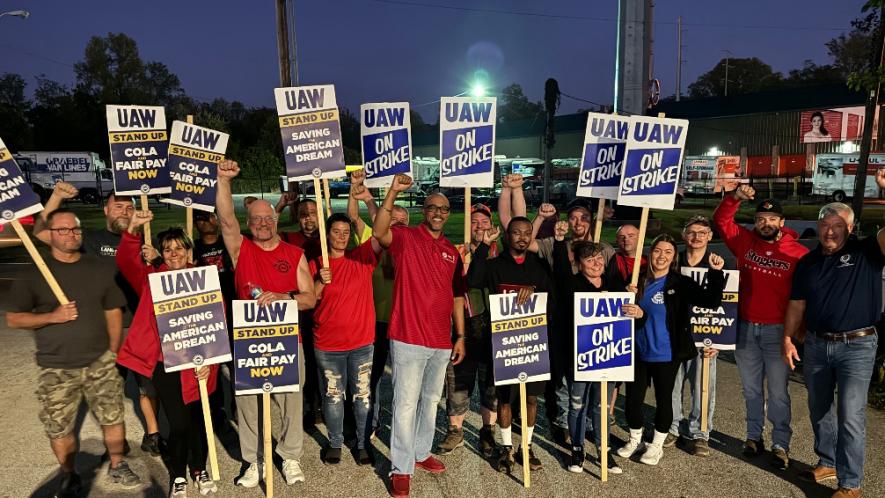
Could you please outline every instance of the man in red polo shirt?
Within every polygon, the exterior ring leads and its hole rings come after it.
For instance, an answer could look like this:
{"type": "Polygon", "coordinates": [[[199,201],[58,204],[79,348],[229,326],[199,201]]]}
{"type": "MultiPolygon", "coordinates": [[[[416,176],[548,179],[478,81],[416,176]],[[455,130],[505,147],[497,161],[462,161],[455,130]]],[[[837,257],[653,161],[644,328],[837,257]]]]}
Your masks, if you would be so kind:
{"type": "Polygon", "coordinates": [[[443,236],[443,228],[451,210],[448,200],[443,194],[435,193],[425,197],[423,209],[424,221],[417,227],[391,226],[391,215],[397,195],[411,186],[412,178],[398,173],[394,178],[389,191],[374,221],[373,234],[382,247],[386,247],[394,260],[395,274],[393,300],[389,333],[393,375],[393,409],[391,443],[391,494],[396,497],[408,496],[411,475],[416,467],[434,473],[445,472],[445,466],[430,454],[435,428],[436,412],[449,360],[455,365],[464,360],[464,297],[466,289],[460,256],[455,246],[443,236]],[[453,345],[451,330],[454,322],[456,337],[453,345]]]}

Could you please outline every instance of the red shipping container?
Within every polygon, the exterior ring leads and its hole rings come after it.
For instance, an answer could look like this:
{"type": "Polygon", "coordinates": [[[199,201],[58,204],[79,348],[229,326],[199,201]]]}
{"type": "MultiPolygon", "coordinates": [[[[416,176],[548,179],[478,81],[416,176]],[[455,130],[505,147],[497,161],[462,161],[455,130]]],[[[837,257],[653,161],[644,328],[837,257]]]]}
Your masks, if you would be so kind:
{"type": "Polygon", "coordinates": [[[778,157],[778,162],[777,177],[793,177],[802,175],[806,166],[806,154],[794,154],[792,155],[782,155],[778,157]]]}
{"type": "Polygon", "coordinates": [[[771,176],[771,156],[749,156],[747,159],[747,177],[767,177],[771,176]]]}

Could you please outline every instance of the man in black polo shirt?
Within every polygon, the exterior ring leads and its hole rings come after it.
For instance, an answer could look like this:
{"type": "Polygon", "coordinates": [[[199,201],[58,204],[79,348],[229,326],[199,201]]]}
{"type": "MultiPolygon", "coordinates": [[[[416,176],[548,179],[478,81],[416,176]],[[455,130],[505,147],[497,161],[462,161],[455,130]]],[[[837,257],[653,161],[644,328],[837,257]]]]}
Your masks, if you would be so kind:
{"type": "MultiPolygon", "coordinates": [[[[814,449],[820,459],[809,475],[817,482],[837,477],[839,489],[832,497],[839,498],[859,496],[864,472],[865,422],[868,389],[875,361],[878,339],[875,327],[882,310],[882,271],[885,261],[885,229],[875,236],[860,240],[850,235],[854,224],[854,213],[850,207],[841,203],[830,203],[821,208],[818,222],[819,246],[799,260],[793,277],[791,295],[785,318],[784,360],[791,369],[800,358],[791,338],[798,337],[803,317],[807,330],[804,353],[805,363],[803,370],[808,390],[808,404],[815,438],[814,449]]],[[[885,182],[885,175],[880,169],[878,179],[881,187],[885,182]]]]}

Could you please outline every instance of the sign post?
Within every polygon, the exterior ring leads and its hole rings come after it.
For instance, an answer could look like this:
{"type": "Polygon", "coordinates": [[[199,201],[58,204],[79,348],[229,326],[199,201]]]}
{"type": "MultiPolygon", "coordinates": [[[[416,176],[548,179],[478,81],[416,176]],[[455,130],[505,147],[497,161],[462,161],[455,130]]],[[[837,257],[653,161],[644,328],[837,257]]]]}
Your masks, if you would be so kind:
{"type": "MultiPolygon", "coordinates": [[[[193,208],[189,205],[186,209],[186,232],[187,236],[193,240],[193,208]]],[[[193,115],[189,114],[186,117],[186,124],[193,124],[194,120],[193,115]]],[[[190,250],[188,259],[192,264],[193,260],[193,250],[190,250]]]]}

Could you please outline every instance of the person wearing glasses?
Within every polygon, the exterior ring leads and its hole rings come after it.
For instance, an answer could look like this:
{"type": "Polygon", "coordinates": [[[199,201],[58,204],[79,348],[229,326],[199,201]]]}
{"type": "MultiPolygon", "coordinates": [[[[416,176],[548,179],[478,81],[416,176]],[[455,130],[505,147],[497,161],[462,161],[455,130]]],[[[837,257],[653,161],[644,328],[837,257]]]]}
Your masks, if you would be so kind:
{"type": "Polygon", "coordinates": [[[465,339],[464,296],[467,290],[461,257],[457,249],[442,233],[451,208],[448,199],[441,193],[428,194],[423,203],[423,222],[417,227],[391,226],[391,217],[397,196],[412,185],[412,178],[397,173],[374,221],[373,234],[382,247],[388,250],[394,261],[395,270],[392,313],[389,330],[393,391],[393,411],[390,447],[391,451],[390,492],[393,497],[409,496],[411,476],[417,468],[436,474],[444,472],[446,466],[431,454],[437,409],[449,360],[455,366],[465,359],[465,339]],[[455,330],[454,342],[452,334],[453,322],[455,330]]]}
{"type": "MultiPolygon", "coordinates": [[[[251,240],[243,236],[236,218],[230,184],[240,171],[238,164],[230,159],[218,163],[216,205],[216,212],[221,225],[222,237],[235,270],[235,284],[237,299],[254,299],[262,306],[278,300],[296,300],[299,310],[312,309],[316,302],[309,266],[302,250],[281,240],[277,232],[277,214],[271,204],[264,200],[257,200],[250,204],[248,211],[248,228],[252,236],[251,240]]],[[[292,393],[275,393],[271,396],[280,408],[282,425],[276,451],[283,460],[282,471],[288,485],[306,480],[300,465],[303,445],[303,399],[300,391],[292,393]]],[[[249,465],[236,482],[239,486],[256,487],[263,473],[258,464],[258,429],[260,422],[258,406],[258,395],[243,395],[237,401],[239,439],[242,458],[249,465]]],[[[303,347],[299,343],[299,379],[304,382],[305,372],[303,347]]]]}

